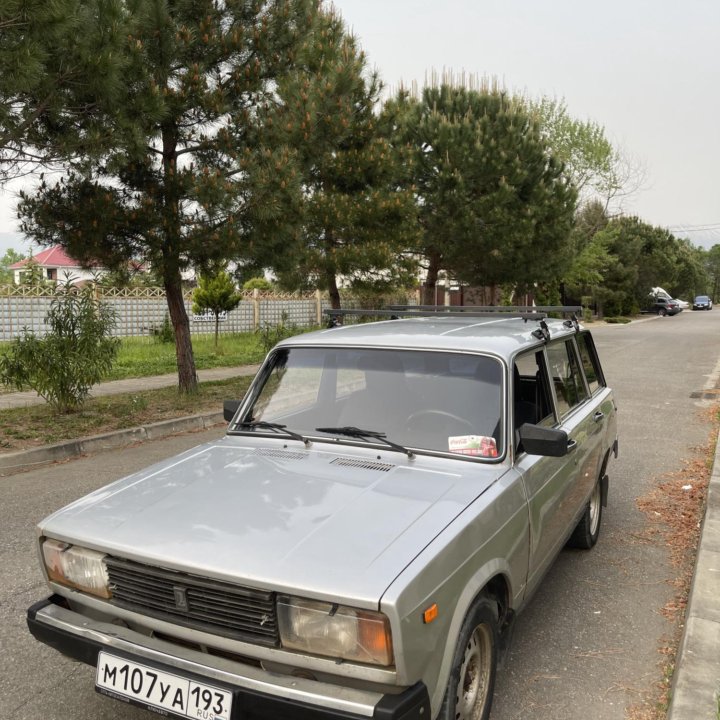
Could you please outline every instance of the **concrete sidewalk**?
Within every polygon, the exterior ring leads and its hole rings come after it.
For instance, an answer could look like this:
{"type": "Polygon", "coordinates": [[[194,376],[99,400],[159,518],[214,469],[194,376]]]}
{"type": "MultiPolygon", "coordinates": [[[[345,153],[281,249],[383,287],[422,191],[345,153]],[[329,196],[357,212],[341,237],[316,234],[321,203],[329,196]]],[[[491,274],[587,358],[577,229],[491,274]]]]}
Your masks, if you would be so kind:
{"type": "MultiPolygon", "coordinates": [[[[96,397],[135,392],[172,386],[178,384],[178,377],[177,373],[163,375],[119,380],[98,384],[91,389],[90,397],[96,397]]],[[[256,374],[259,364],[234,367],[225,367],[197,371],[199,382],[228,379],[234,377],[250,376],[256,374]]],[[[0,394],[0,410],[42,404],[46,402],[40,397],[33,391],[19,392],[0,394]]]]}
{"type": "Polygon", "coordinates": [[[674,675],[672,697],[667,720],[720,720],[720,438],[717,445],[707,497],[706,513],[703,522],[688,606],[686,611],[684,635],[678,650],[674,675]]]}

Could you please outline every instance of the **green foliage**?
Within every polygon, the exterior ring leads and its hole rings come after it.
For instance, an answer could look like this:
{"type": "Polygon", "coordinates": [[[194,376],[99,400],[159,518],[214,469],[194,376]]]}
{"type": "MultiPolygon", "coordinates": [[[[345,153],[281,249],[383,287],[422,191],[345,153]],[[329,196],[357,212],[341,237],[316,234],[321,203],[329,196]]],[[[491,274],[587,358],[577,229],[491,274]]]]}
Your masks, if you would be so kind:
{"type": "Polygon", "coordinates": [[[161,326],[151,328],[151,336],[158,342],[162,344],[175,344],[175,339],[174,330],[170,321],[169,315],[166,313],[161,326]]]}
{"type": "Polygon", "coordinates": [[[256,332],[265,355],[279,342],[289,337],[305,332],[303,329],[299,329],[296,325],[287,323],[288,318],[287,313],[283,311],[281,315],[281,321],[275,325],[266,322],[261,325],[256,332]]]}
{"type": "Polygon", "coordinates": [[[193,312],[201,314],[207,310],[211,311],[215,318],[215,345],[217,349],[219,330],[219,318],[221,313],[231,311],[236,308],[242,299],[242,295],[237,292],[233,281],[225,271],[220,271],[213,275],[201,275],[198,286],[193,295],[193,312]]]}
{"type": "Polygon", "coordinates": [[[716,244],[705,253],[703,257],[705,270],[707,278],[707,287],[702,286],[697,288],[695,294],[702,294],[704,291],[712,296],[713,301],[720,297],[718,293],[720,289],[720,244],[716,244]]]}
{"type": "Polygon", "coordinates": [[[385,289],[414,275],[415,261],[403,253],[414,239],[416,206],[401,148],[394,146],[390,137],[392,119],[386,113],[378,116],[375,111],[381,93],[381,84],[377,73],[369,69],[366,57],[333,8],[320,13],[300,53],[297,68],[279,84],[278,92],[283,101],[272,126],[291,129],[284,133],[284,140],[294,148],[303,192],[300,210],[302,220],[300,242],[296,249],[279,257],[274,267],[284,288],[320,288],[328,291],[333,307],[340,307],[339,276],[351,287],[370,285],[385,289]]]}
{"type": "Polygon", "coordinates": [[[397,143],[408,143],[413,151],[412,172],[416,186],[422,235],[418,250],[425,259],[428,269],[426,288],[431,298],[438,275],[443,268],[455,279],[474,286],[495,286],[513,281],[520,289],[559,278],[569,265],[569,240],[575,206],[575,191],[543,139],[538,125],[530,116],[522,103],[493,86],[477,91],[446,84],[425,88],[418,100],[401,91],[393,104],[398,120],[397,143]]]}
{"type": "Polygon", "coordinates": [[[253,277],[243,283],[242,288],[245,291],[251,291],[256,289],[262,291],[270,291],[273,287],[272,283],[263,277],[253,277]]]}
{"type": "Polygon", "coordinates": [[[43,269],[33,257],[30,257],[20,275],[20,284],[28,286],[42,286],[48,284],[43,269]]]}
{"type": "Polygon", "coordinates": [[[676,294],[687,294],[689,287],[701,281],[702,269],[702,252],[690,246],[688,242],[677,238],[664,228],[652,226],[635,217],[621,217],[609,221],[603,230],[596,234],[593,242],[603,245],[607,251],[607,265],[603,272],[603,281],[593,288],[593,294],[603,313],[607,315],[633,315],[646,306],[651,288],[661,286],[676,294]]]}
{"type": "Polygon", "coordinates": [[[77,127],[82,124],[83,153],[94,152],[108,131],[97,114],[99,107],[111,114],[118,97],[117,91],[127,69],[126,54],[127,38],[123,21],[124,0],[3,0],[0,9],[0,68],[0,180],[27,173],[31,166],[52,164],[66,156],[69,148],[77,142],[77,127]]]}
{"type": "Polygon", "coordinates": [[[5,385],[19,389],[28,386],[34,390],[59,412],[66,413],[76,410],[83,405],[92,386],[100,381],[110,370],[118,350],[119,340],[109,336],[115,324],[114,312],[108,304],[95,302],[91,286],[78,291],[65,285],[53,301],[45,320],[49,328],[46,336],[40,337],[26,330],[21,337],[17,338],[0,358],[0,381],[5,385]]]}
{"type": "Polygon", "coordinates": [[[547,142],[554,157],[563,164],[583,204],[591,201],[599,202],[606,208],[608,201],[622,190],[624,179],[622,158],[606,137],[604,127],[592,120],[581,121],[571,116],[564,101],[544,97],[538,101],[529,103],[529,111],[537,117],[543,137],[547,142]]]}
{"type": "MultiPolygon", "coordinates": [[[[64,89],[54,123],[40,122],[45,144],[56,144],[70,169],[58,183],[41,182],[35,193],[24,193],[19,208],[24,232],[42,245],[58,243],[80,261],[96,260],[114,270],[137,258],[147,263],[161,276],[176,337],[180,389],[191,393],[197,385],[187,313],[182,300],[182,271],[190,267],[206,268],[230,258],[258,262],[282,253],[296,234],[299,182],[289,149],[263,144],[258,124],[262,109],[275,100],[277,83],[292,67],[315,14],[316,0],[257,0],[150,2],[143,0],[76,0],[76,5],[93,18],[67,41],[93,46],[111,83],[90,100],[85,95],[91,81],[64,89]]],[[[32,94],[23,99],[23,113],[39,113],[42,99],[32,94]]],[[[46,4],[36,0],[27,12],[30,25],[46,4]]],[[[96,84],[106,82],[106,76],[96,70],[96,84]]],[[[61,52],[56,63],[72,65],[61,52]]]]}
{"type": "Polygon", "coordinates": [[[5,284],[14,284],[14,271],[9,270],[10,266],[26,258],[12,249],[8,249],[0,260],[0,285],[5,284]]]}

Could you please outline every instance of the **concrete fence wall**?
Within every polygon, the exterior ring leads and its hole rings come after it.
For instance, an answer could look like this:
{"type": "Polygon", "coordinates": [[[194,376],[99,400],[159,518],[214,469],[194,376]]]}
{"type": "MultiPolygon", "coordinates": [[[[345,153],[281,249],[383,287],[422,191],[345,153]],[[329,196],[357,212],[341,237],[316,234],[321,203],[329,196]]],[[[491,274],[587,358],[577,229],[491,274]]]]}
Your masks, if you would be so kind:
{"type": "MultiPolygon", "coordinates": [[[[310,295],[265,293],[257,290],[245,293],[240,306],[220,318],[220,331],[226,333],[251,332],[266,325],[275,326],[285,318],[285,322],[300,327],[308,327],[322,324],[322,311],[330,306],[329,301],[318,292],[310,295]]],[[[116,314],[117,322],[114,332],[115,336],[137,336],[148,335],[162,327],[167,311],[167,304],[163,289],[157,288],[116,289],[96,288],[97,297],[111,306],[116,314]]],[[[51,289],[19,286],[0,286],[0,341],[8,341],[22,334],[25,327],[39,336],[45,335],[46,328],[44,320],[54,296],[51,289]]],[[[214,333],[214,317],[211,313],[199,316],[192,312],[192,291],[185,293],[185,304],[193,334],[214,333]]]]}

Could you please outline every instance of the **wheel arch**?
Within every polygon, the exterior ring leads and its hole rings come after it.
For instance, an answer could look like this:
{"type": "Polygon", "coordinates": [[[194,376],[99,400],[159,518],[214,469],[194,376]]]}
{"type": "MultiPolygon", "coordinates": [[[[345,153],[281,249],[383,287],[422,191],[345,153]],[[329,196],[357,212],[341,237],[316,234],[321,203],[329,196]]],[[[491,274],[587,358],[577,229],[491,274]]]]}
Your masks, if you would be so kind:
{"type": "Polygon", "coordinates": [[[479,600],[488,597],[498,604],[498,623],[501,630],[506,626],[514,615],[512,600],[513,596],[509,570],[502,561],[496,560],[482,567],[466,585],[458,599],[448,631],[441,664],[431,702],[435,714],[442,704],[444,694],[450,675],[453,657],[458,638],[465,619],[479,600]]]}

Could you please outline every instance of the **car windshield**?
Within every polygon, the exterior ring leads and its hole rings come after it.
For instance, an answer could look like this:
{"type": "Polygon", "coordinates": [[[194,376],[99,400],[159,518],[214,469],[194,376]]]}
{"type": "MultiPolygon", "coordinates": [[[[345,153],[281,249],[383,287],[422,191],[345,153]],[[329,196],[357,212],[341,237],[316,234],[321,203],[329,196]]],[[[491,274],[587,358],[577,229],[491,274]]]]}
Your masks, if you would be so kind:
{"type": "Polygon", "coordinates": [[[709,296],[698,296],[695,298],[695,302],[707,302],[709,298],[707,297],[709,296]]]}
{"type": "Polygon", "coordinates": [[[441,352],[379,349],[293,347],[278,349],[271,355],[249,402],[234,427],[238,431],[262,432],[262,423],[277,423],[300,435],[349,442],[363,442],[362,438],[328,432],[334,428],[355,428],[384,434],[386,439],[404,447],[481,458],[494,458],[504,455],[504,440],[501,429],[503,369],[498,359],[480,355],[441,352]]]}

